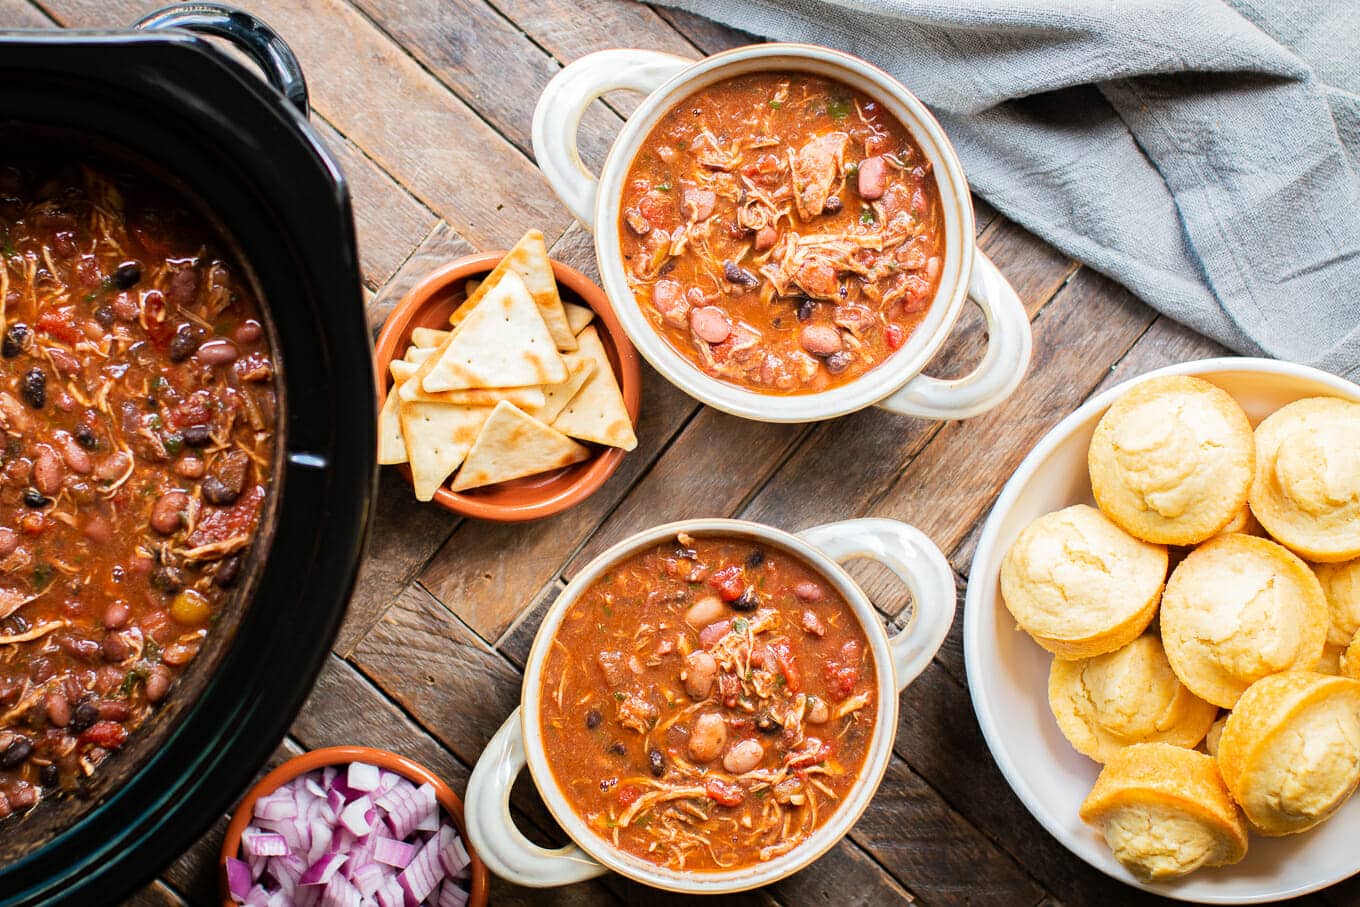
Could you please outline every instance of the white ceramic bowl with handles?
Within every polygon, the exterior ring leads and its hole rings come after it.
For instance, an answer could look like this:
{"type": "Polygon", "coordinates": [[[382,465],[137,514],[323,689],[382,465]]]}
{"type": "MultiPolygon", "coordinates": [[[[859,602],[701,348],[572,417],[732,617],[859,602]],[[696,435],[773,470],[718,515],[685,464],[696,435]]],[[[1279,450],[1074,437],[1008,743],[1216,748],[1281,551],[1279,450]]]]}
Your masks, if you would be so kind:
{"type": "Polygon", "coordinates": [[[545,615],[527,662],[520,704],[486,746],[472,773],[464,802],[470,841],[492,872],[519,885],[550,888],[582,881],[612,870],[648,885],[679,892],[709,894],[740,891],[774,882],[806,866],[839,841],[863,812],[878,787],[890,758],[898,719],[898,694],[926,667],[948,634],[956,608],[953,571],[939,549],[916,528],[886,519],[860,519],[822,525],[794,535],[760,524],[738,520],[704,519],[666,524],[630,537],[598,556],[576,576],[545,615]],[[695,536],[743,537],[791,553],[807,563],[839,591],[858,619],[874,656],[877,713],[869,751],[852,789],[821,828],[790,852],[755,866],[720,872],[685,872],[665,869],[628,854],[595,834],[573,810],[559,789],[540,738],[540,693],[542,665],[565,613],[600,575],[630,556],[676,536],[680,531],[695,536]],[[840,564],[853,558],[870,558],[888,567],[906,583],[915,603],[908,626],[890,638],[869,599],[840,564]],[[510,788],[525,764],[550,812],[575,843],[553,850],[536,846],[516,828],[509,809],[510,788]]]}
{"type": "Polygon", "coordinates": [[[931,419],[964,419],[998,406],[1016,387],[1027,369],[1032,343],[1028,317],[1018,296],[993,264],[976,248],[971,195],[957,155],[937,121],[914,95],[884,71],[848,54],[809,45],[772,43],[738,48],[698,61],[652,51],[619,49],[592,53],[569,64],[547,85],[535,109],[532,132],[536,160],[562,203],[595,235],[598,264],[606,291],[631,341],[658,372],[696,399],[734,415],[770,422],[798,422],[828,419],[876,404],[895,413],[931,419]],[[622,188],[636,153],[658,120],[682,99],[715,82],[752,72],[793,70],[812,73],[842,82],[877,100],[906,126],[932,164],[942,198],[945,250],[939,289],[924,319],[901,348],[879,365],[841,387],[811,394],[781,395],[758,393],[707,375],[669,344],[655,329],[628,286],[620,251],[619,223],[622,188]],[[647,95],[615,140],[598,179],[582,164],[577,147],[577,133],[584,110],[603,94],[625,88],[647,95]],[[985,356],[973,372],[958,379],[940,380],[921,373],[948,337],[967,299],[978,305],[985,317],[989,340],[985,356]]]}
{"type": "Polygon", "coordinates": [[[985,740],[1011,787],[1036,819],[1061,843],[1092,866],[1125,883],[1170,898],[1210,904],[1264,903],[1296,896],[1327,886],[1360,871],[1360,800],[1353,799],[1324,824],[1303,834],[1271,839],[1253,833],[1245,860],[1232,866],[1200,870],[1180,880],[1149,884],[1136,878],[1115,860],[1097,832],[1079,819],[1077,810],[1096,780],[1100,766],[1075,751],[1059,731],[1048,706],[1047,685],[1051,657],[1017,627],[1001,598],[998,578],[1001,559],[1024,527],[1040,515],[1077,503],[1092,503],[1086,455],[1095,426],[1107,408],[1133,385],[1161,375],[1195,375],[1222,387],[1241,404],[1254,425],[1278,408],[1299,398],[1322,395],[1360,401],[1360,386],[1315,369],[1271,360],[1248,358],[1218,358],[1184,363],[1147,373],[1097,395],[1053,428],[1024,460],[1004,488],[985,525],[970,571],[964,618],[964,640],[969,690],[985,740]]]}

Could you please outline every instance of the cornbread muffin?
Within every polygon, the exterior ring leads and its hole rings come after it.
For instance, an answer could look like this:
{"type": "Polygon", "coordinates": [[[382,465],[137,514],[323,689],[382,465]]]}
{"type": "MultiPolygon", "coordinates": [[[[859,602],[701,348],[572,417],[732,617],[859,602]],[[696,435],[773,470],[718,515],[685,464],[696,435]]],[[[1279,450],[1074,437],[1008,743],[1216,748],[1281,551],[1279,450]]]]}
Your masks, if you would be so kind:
{"type": "Polygon", "coordinates": [[[1115,651],[1138,637],[1154,617],[1167,570],[1167,549],[1132,538],[1093,507],[1076,505],[1037,518],[1021,532],[1001,563],[1000,578],[1003,599],[1019,625],[1042,646],[1061,658],[1083,658],[1115,651]]]}
{"type": "Polygon", "coordinates": [[[1321,584],[1328,604],[1330,624],[1328,636],[1328,644],[1346,647],[1360,628],[1360,559],[1339,563],[1314,565],[1313,569],[1321,584]]]}
{"type": "Polygon", "coordinates": [[[1204,738],[1219,709],[1195,696],[1176,679],[1156,634],[1147,633],[1115,652],[1078,660],[1054,659],[1049,674],[1049,704],[1062,732],[1077,751],[1103,764],[1124,747],[1134,743],[1159,741],[1192,748],[1204,738]]]}
{"type": "Polygon", "coordinates": [[[1107,762],[1080,810],[1081,819],[1100,831],[1108,847],[1123,866],[1144,879],[1161,880],[1183,876],[1201,867],[1227,865],[1241,861],[1247,850],[1247,827],[1222,780],[1213,757],[1197,751],[1164,743],[1142,743],[1123,748],[1107,762]]]}
{"type": "Polygon", "coordinates": [[[1246,503],[1253,476],[1255,452],[1250,422],[1238,403],[1224,390],[1202,379],[1184,376],[1154,378],[1133,387],[1112,405],[1097,424],[1087,457],[1093,494],[1101,510],[1126,531],[1140,539],[1159,544],[1192,545],[1214,536],[1238,515],[1246,503]]]}
{"type": "Polygon", "coordinates": [[[1304,831],[1327,819],[1352,794],[1360,780],[1360,681],[1305,671],[1290,671],[1260,679],[1245,692],[1227,720],[1218,745],[1217,761],[1225,783],[1253,826],[1263,834],[1274,837],[1304,831]]]}
{"type": "Polygon", "coordinates": [[[1256,431],[1256,478],[1250,494],[1251,509],[1264,528],[1277,540],[1308,560],[1331,563],[1360,558],[1360,404],[1329,397],[1314,397],[1288,404],[1266,418],[1256,431]]]}
{"type": "Polygon", "coordinates": [[[1219,742],[1223,728],[1226,722],[1229,712],[1224,712],[1214,721],[1206,735],[1204,741],[1204,749],[1211,756],[1216,756],[1219,742]]]}
{"type": "Polygon", "coordinates": [[[1314,670],[1322,656],[1328,628],[1327,608],[1320,583],[1305,563],[1281,546],[1266,539],[1237,534],[1212,539],[1191,552],[1172,573],[1163,596],[1160,625],[1165,652],[1180,681],[1203,700],[1231,709],[1248,686],[1263,677],[1290,669],[1314,670]]]}
{"type": "Polygon", "coordinates": [[[1237,533],[1260,536],[1264,534],[1262,528],[1252,513],[1249,506],[1243,506],[1217,534],[1221,535],[1237,533]]]}

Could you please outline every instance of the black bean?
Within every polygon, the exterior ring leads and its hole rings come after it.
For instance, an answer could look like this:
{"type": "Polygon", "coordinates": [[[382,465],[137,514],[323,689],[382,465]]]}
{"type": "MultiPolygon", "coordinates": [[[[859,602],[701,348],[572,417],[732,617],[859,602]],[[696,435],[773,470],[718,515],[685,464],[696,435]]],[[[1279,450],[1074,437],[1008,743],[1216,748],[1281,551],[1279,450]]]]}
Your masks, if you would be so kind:
{"type": "Polygon", "coordinates": [[[81,423],[76,426],[74,433],[74,437],[79,445],[87,450],[94,450],[98,445],[98,438],[94,431],[88,424],[81,423]]]}
{"type": "Polygon", "coordinates": [[[168,354],[172,362],[181,362],[189,358],[197,349],[199,345],[199,339],[195,330],[188,324],[181,326],[170,341],[168,354]]]}
{"type": "Polygon", "coordinates": [[[17,321],[7,329],[3,338],[2,348],[0,352],[4,358],[14,358],[22,352],[30,336],[30,331],[26,324],[17,321]]]}
{"type": "Polygon", "coordinates": [[[763,711],[756,716],[755,722],[757,729],[761,732],[767,734],[771,734],[782,730],[782,726],[768,711],[763,711]]]}
{"type": "Polygon", "coordinates": [[[748,588],[737,598],[729,604],[735,610],[743,612],[752,611],[759,607],[760,602],[758,597],[752,589],[748,588]]]}
{"type": "Polygon", "coordinates": [[[803,297],[798,301],[796,314],[799,321],[804,322],[808,321],[814,313],[816,308],[816,303],[812,298],[803,297]]]}
{"type": "Polygon", "coordinates": [[[87,700],[79,703],[73,712],[68,728],[77,733],[84,731],[98,720],[100,716],[98,707],[92,702],[87,700]]]}
{"type": "Polygon", "coordinates": [[[724,276],[729,282],[746,287],[756,287],[759,283],[759,278],[747,269],[742,268],[731,261],[726,261],[723,266],[724,276]]]}
{"type": "Polygon", "coordinates": [[[26,488],[23,494],[23,500],[26,506],[37,509],[44,507],[51,503],[51,498],[44,495],[35,488],[26,488]]]}
{"type": "Polygon", "coordinates": [[[13,769],[23,764],[29,758],[33,751],[33,743],[25,737],[18,737],[0,756],[0,769],[13,769]]]}
{"type": "Polygon", "coordinates": [[[653,776],[659,778],[663,776],[665,772],[665,764],[664,757],[660,750],[653,748],[648,752],[649,770],[653,776]]]}
{"type": "Polygon", "coordinates": [[[27,404],[36,410],[44,407],[46,402],[46,394],[47,374],[45,370],[40,367],[34,367],[25,373],[20,383],[21,394],[27,404]]]}
{"type": "Polygon", "coordinates": [[[106,303],[98,306],[94,311],[94,318],[101,326],[107,328],[112,326],[116,317],[112,307],[106,303]]]}
{"type": "Polygon", "coordinates": [[[754,569],[759,567],[765,562],[766,556],[762,549],[755,549],[747,556],[746,561],[747,566],[754,569]]]}
{"type": "Polygon", "coordinates": [[[60,778],[59,770],[53,762],[46,765],[42,766],[39,772],[39,779],[42,785],[47,788],[54,788],[58,786],[60,778]]]}
{"type": "Polygon", "coordinates": [[[211,504],[218,506],[231,505],[239,496],[239,492],[233,490],[215,476],[209,476],[203,480],[201,487],[204,498],[211,504]]]}
{"type": "Polygon", "coordinates": [[[827,198],[824,209],[826,213],[834,214],[839,212],[842,208],[842,202],[839,196],[833,195],[827,198]]]}
{"type": "Polygon", "coordinates": [[[183,430],[182,435],[184,444],[190,447],[199,448],[207,446],[212,441],[211,428],[207,425],[190,425],[183,430]]]}
{"type": "Polygon", "coordinates": [[[828,356],[824,359],[827,369],[833,374],[838,374],[850,365],[852,358],[851,354],[845,351],[839,351],[828,356]]]}
{"type": "Polygon", "coordinates": [[[153,587],[167,593],[174,593],[180,591],[184,585],[184,578],[182,572],[177,568],[166,565],[159,565],[153,569],[150,578],[150,582],[153,587]]]}
{"type": "Polygon", "coordinates": [[[608,752],[613,755],[622,756],[626,755],[626,746],[620,741],[614,741],[608,748],[608,752]]]}
{"type": "Polygon", "coordinates": [[[243,558],[236,554],[221,561],[213,577],[214,584],[220,588],[229,588],[235,585],[239,577],[243,558]]]}
{"type": "Polygon", "coordinates": [[[587,728],[592,730],[598,727],[602,721],[602,714],[597,708],[592,708],[587,711],[585,718],[585,723],[587,728]]]}
{"type": "Polygon", "coordinates": [[[128,290],[141,281],[141,271],[139,266],[135,261],[122,263],[112,276],[112,283],[120,290],[128,290]]]}

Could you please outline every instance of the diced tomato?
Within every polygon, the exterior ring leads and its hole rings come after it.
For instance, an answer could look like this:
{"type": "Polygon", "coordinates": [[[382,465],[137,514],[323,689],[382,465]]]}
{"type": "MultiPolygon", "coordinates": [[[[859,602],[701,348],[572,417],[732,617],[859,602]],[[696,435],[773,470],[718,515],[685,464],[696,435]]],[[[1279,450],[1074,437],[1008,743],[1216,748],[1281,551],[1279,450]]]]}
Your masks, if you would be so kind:
{"type": "Polygon", "coordinates": [[[769,647],[774,653],[779,669],[785,680],[788,691],[795,694],[801,691],[801,676],[796,659],[793,655],[787,640],[779,639],[772,643],[769,647]]]}
{"type": "Polygon", "coordinates": [[[205,424],[210,421],[212,413],[211,409],[212,397],[210,393],[200,389],[168,409],[166,414],[167,420],[171,427],[178,430],[188,426],[205,424]]]}
{"type": "Polygon", "coordinates": [[[725,706],[729,708],[735,708],[741,692],[741,685],[735,675],[725,672],[718,676],[719,695],[725,706]]]}
{"type": "Polygon", "coordinates": [[[905,332],[898,324],[888,324],[885,329],[885,340],[889,348],[895,350],[900,348],[903,344],[905,340],[905,332]]]}
{"type": "Polygon", "coordinates": [[[632,785],[624,785],[619,788],[616,795],[619,805],[623,807],[627,807],[637,800],[642,795],[642,790],[636,786],[632,785]]]}
{"type": "Polygon", "coordinates": [[[788,754],[785,759],[786,767],[791,770],[805,769],[824,761],[831,755],[832,749],[831,744],[822,741],[815,737],[808,737],[806,741],[804,748],[797,752],[788,754]]]}
{"type": "Polygon", "coordinates": [[[858,684],[860,676],[860,652],[858,642],[851,640],[842,645],[841,660],[827,660],[824,670],[829,693],[833,699],[843,699],[849,696],[858,684]]]}
{"type": "Polygon", "coordinates": [[[80,741],[110,750],[118,749],[125,741],[128,735],[123,725],[113,721],[101,720],[93,724],[81,734],[80,741]]]}
{"type": "Polygon", "coordinates": [[[727,619],[712,623],[704,627],[700,632],[699,637],[700,645],[704,648],[711,648],[719,640],[728,633],[731,626],[731,620],[727,619]]]}
{"type": "Polygon", "coordinates": [[[740,806],[744,799],[744,790],[739,786],[715,778],[708,781],[706,787],[707,796],[722,806],[733,807],[740,806]]]}
{"type": "Polygon", "coordinates": [[[746,587],[743,567],[739,565],[732,565],[715,572],[708,580],[708,584],[717,590],[720,597],[725,601],[729,602],[734,601],[742,595],[746,587]]]}
{"type": "Polygon", "coordinates": [[[45,308],[37,320],[37,326],[39,330],[65,343],[75,344],[83,335],[75,325],[73,307],[67,306],[58,308],[45,308]]]}
{"type": "Polygon", "coordinates": [[[245,490],[233,506],[220,508],[205,508],[206,513],[200,520],[192,535],[188,539],[189,544],[194,547],[221,541],[248,533],[258,520],[265,495],[264,486],[256,485],[245,490]]]}
{"type": "Polygon", "coordinates": [[[174,335],[176,330],[175,324],[168,318],[167,307],[162,293],[157,290],[150,290],[143,296],[143,309],[145,317],[146,329],[149,338],[158,347],[166,346],[174,335]]]}

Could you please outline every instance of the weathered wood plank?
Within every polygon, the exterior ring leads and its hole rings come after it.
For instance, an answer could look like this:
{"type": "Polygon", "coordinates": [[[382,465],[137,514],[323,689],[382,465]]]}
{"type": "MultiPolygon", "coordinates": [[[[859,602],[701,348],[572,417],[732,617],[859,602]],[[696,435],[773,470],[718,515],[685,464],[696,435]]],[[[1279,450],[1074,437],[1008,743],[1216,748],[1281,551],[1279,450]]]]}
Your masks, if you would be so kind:
{"type": "Polygon", "coordinates": [[[706,55],[740,46],[762,42],[761,38],[726,26],[697,14],[674,8],[648,4],[660,18],[668,23],[706,55]]]}
{"type": "Polygon", "coordinates": [[[337,157],[351,191],[359,255],[364,281],[369,288],[376,289],[384,284],[434,226],[438,219],[436,215],[417,200],[351,142],[319,116],[313,122],[326,143],[337,157]]]}
{"type": "Polygon", "coordinates": [[[462,257],[478,251],[444,221],[439,221],[400,264],[400,266],[375,295],[367,309],[367,315],[370,328],[376,335],[392,310],[410,290],[436,268],[462,257]]]}
{"type": "MultiPolygon", "coordinates": [[[[509,245],[531,226],[556,237],[570,222],[532,162],[345,0],[300,0],[285,4],[246,0],[238,5],[260,15],[276,29],[297,53],[307,74],[315,109],[430,208],[454,225],[460,234],[479,245],[509,245]]],[[[131,21],[159,5],[141,0],[50,0],[45,7],[65,24],[106,26],[112,21],[131,21]]]]}
{"type": "Polygon", "coordinates": [[[53,27],[55,23],[39,8],[27,0],[0,0],[0,20],[6,28],[48,28],[53,27]]]}
{"type": "Polygon", "coordinates": [[[160,880],[156,880],[144,887],[124,901],[124,907],[184,907],[188,902],[169,886],[160,880]]]}

